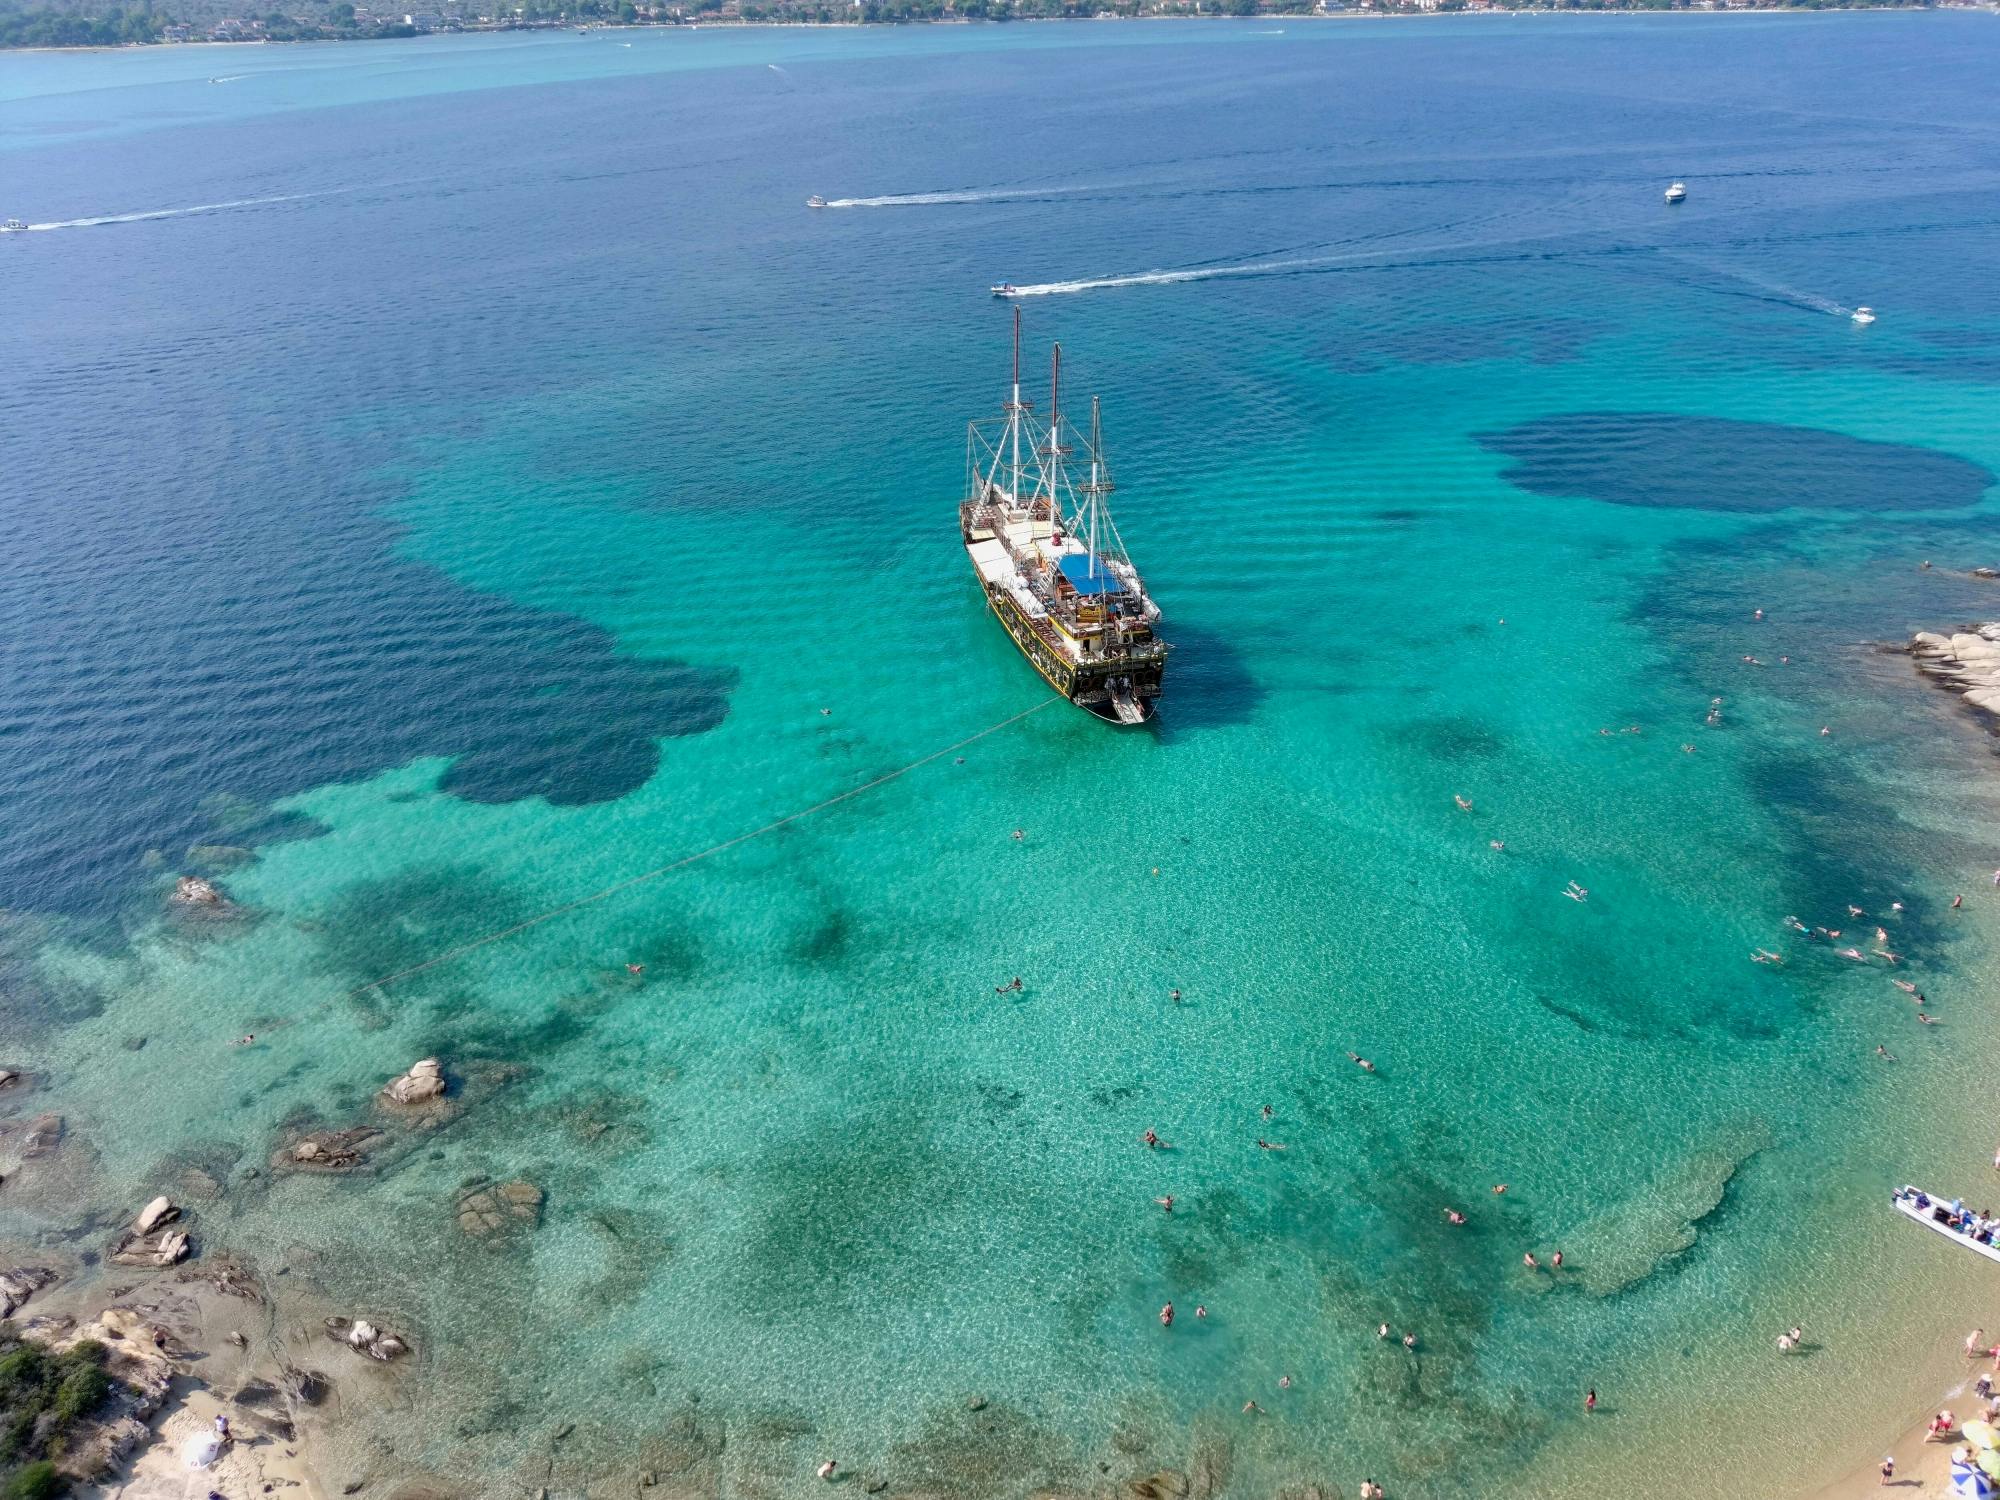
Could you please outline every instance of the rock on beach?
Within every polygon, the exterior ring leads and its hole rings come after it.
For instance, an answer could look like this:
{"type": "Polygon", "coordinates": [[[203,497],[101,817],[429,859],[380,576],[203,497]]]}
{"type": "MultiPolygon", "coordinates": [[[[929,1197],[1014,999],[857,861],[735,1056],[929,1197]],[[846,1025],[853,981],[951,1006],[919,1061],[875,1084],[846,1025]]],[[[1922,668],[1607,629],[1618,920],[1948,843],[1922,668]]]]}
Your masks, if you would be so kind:
{"type": "Polygon", "coordinates": [[[387,1104],[404,1107],[425,1105],[443,1097],[448,1089],[438,1058],[425,1058],[415,1063],[403,1074],[394,1079],[380,1091],[379,1097],[387,1104]]]}

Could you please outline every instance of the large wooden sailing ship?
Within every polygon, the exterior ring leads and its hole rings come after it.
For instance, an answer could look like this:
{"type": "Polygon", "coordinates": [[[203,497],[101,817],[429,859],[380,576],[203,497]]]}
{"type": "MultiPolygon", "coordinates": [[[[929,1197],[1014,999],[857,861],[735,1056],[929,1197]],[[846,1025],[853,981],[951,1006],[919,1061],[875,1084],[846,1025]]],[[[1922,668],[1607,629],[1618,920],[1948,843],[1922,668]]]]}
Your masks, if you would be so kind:
{"type": "Polygon", "coordinates": [[[1155,714],[1169,648],[1153,630],[1160,616],[1122,542],[1107,503],[1113,486],[1102,448],[1098,400],[1093,396],[1087,440],[1060,414],[1061,347],[1053,347],[1049,415],[1044,423],[1022,397],[1020,374],[1020,312],[1015,308],[1012,394],[1001,418],[969,424],[966,497],[959,506],[963,541],[990,606],[1020,650],[1057,692],[1103,720],[1128,725],[1143,723],[1155,714]],[[1071,467],[1080,447],[1086,461],[1076,465],[1071,467]]]}

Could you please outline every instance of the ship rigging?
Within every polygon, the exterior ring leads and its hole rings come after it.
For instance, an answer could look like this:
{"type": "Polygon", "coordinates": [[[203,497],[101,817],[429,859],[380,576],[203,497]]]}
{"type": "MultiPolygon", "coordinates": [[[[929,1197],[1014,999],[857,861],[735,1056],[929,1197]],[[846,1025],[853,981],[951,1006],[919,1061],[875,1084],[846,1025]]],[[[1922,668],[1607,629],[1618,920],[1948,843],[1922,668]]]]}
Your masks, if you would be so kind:
{"type": "Polygon", "coordinates": [[[1093,396],[1087,439],[1061,414],[1061,345],[1052,350],[1049,413],[1045,423],[1023,397],[1020,374],[1020,310],[1014,309],[1012,390],[1000,418],[969,423],[965,497],[960,506],[962,539],[990,606],[1024,656],[1061,695],[1105,721],[1129,725],[1144,723],[1156,714],[1169,647],[1153,632],[1160,615],[1124,545],[1107,503],[1114,487],[1102,445],[1100,402],[1093,396]],[[1085,479],[1072,478],[1072,461],[1081,449],[1085,479]]]}

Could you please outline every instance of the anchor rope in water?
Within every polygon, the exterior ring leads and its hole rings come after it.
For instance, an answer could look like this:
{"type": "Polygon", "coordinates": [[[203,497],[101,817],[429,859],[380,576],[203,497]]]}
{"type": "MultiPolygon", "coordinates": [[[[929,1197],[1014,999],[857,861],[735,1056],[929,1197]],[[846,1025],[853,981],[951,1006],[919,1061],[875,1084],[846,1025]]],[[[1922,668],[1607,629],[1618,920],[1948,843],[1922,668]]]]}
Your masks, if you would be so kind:
{"type": "Polygon", "coordinates": [[[758,827],[655,868],[625,878],[599,890],[551,908],[498,931],[474,939],[410,967],[348,990],[350,998],[393,984],[554,919],[743,844],[887,784],[943,756],[966,747],[1065,699],[1052,695],[1042,701],[940,749],[931,752],[899,768],[758,827]]]}

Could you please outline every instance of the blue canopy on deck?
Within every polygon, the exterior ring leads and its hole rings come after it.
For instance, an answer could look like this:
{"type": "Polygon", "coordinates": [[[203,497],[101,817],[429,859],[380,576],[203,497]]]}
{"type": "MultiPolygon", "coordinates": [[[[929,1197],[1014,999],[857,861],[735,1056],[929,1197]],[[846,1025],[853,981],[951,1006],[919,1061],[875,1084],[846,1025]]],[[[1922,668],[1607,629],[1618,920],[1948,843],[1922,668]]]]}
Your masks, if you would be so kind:
{"type": "Polygon", "coordinates": [[[1058,567],[1065,580],[1080,594],[1087,597],[1124,592],[1124,586],[1110,571],[1102,557],[1096,558],[1093,576],[1091,555],[1071,553],[1059,558],[1058,567]]]}

